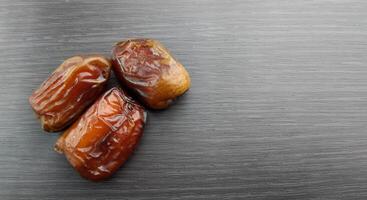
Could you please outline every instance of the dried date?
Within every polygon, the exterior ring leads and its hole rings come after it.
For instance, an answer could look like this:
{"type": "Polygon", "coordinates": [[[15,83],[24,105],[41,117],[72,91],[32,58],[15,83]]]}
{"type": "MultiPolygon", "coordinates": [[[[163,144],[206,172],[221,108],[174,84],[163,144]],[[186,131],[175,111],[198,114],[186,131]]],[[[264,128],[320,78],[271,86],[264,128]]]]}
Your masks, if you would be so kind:
{"type": "Polygon", "coordinates": [[[70,124],[92,103],[99,97],[110,75],[111,67],[110,61],[102,56],[96,55],[88,55],[86,56],[75,56],[66,60],[52,73],[48,79],[44,81],[38,89],[29,97],[29,101],[34,111],[41,122],[43,129],[47,131],[58,131],[64,128],[70,124]]]}
{"type": "Polygon", "coordinates": [[[181,63],[177,61],[159,41],[150,39],[132,39],[120,42],[115,45],[112,52],[112,67],[117,77],[123,84],[125,86],[136,93],[141,100],[148,106],[154,109],[162,109],[168,107],[174,99],[186,92],[190,86],[190,77],[188,73],[181,63]]]}
{"type": "Polygon", "coordinates": [[[61,136],[56,143],[55,148],[59,153],[64,153],[71,165],[79,172],[81,176],[91,180],[97,181],[105,179],[111,176],[128,158],[132,153],[136,146],[142,134],[146,116],[145,109],[123,93],[122,89],[112,88],[103,95],[61,136]]]}

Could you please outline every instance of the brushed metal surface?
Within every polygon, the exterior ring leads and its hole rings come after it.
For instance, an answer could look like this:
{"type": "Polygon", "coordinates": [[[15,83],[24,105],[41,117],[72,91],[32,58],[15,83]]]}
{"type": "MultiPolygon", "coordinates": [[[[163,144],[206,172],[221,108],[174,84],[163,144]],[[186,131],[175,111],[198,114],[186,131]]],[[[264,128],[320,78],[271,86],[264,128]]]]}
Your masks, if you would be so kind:
{"type": "MultiPolygon", "coordinates": [[[[293,0],[278,1],[268,0],[257,1],[249,0],[219,1],[200,0],[166,1],[120,1],[116,0],[98,1],[41,1],[23,1],[3,0],[0,4],[0,176],[0,199],[76,199],[80,200],[101,199],[367,199],[367,0],[323,0],[319,1],[293,0]],[[80,178],[64,158],[53,151],[53,145],[59,134],[45,134],[36,120],[27,101],[28,96],[64,59],[75,54],[97,52],[109,55],[111,47],[118,40],[131,37],[150,37],[160,40],[186,66],[192,77],[192,89],[169,109],[161,112],[149,112],[149,119],[141,142],[133,157],[124,165],[112,179],[101,183],[93,183],[80,178]]],[[[117,83],[111,79],[111,86],[117,83]]]]}

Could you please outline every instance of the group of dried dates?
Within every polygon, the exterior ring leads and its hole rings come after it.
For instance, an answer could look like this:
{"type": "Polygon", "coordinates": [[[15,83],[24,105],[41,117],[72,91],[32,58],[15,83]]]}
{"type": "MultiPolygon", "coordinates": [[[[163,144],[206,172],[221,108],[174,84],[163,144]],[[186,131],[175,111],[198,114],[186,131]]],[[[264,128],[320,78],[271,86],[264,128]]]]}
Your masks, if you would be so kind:
{"type": "Polygon", "coordinates": [[[146,118],[145,108],[131,98],[120,87],[114,87],[108,91],[104,91],[112,69],[123,87],[131,92],[147,107],[153,109],[163,109],[168,107],[174,99],[186,92],[190,86],[190,77],[182,64],[177,61],[159,41],[150,39],[129,39],[118,43],[113,47],[111,59],[98,55],[92,55],[74,56],[64,61],[41,85],[29,98],[29,102],[40,121],[44,130],[50,132],[59,131],[67,128],[55,144],[55,150],[64,154],[72,166],[85,178],[96,181],[108,178],[127,160],[134,150],[142,134],[146,118]]]}

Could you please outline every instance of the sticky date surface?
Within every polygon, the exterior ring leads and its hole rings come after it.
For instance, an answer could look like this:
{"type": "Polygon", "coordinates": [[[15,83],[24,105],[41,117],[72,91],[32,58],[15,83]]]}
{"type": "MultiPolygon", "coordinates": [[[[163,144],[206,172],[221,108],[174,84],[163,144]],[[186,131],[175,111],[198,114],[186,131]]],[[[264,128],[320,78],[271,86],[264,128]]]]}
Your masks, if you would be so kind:
{"type": "Polygon", "coordinates": [[[47,131],[57,131],[64,128],[75,120],[86,108],[88,106],[96,100],[101,93],[110,75],[111,65],[110,61],[102,56],[94,55],[90,55],[86,56],[75,56],[70,58],[65,61],[52,73],[48,79],[44,81],[38,89],[30,96],[29,101],[38,118],[40,119],[43,129],[47,131]]]}
{"type": "Polygon", "coordinates": [[[88,179],[98,181],[106,178],[112,175],[129,157],[135,148],[142,134],[146,115],[144,108],[128,97],[119,88],[113,88],[108,91],[98,100],[60,137],[56,143],[55,148],[59,152],[64,153],[71,164],[82,176],[88,179]]]}
{"type": "Polygon", "coordinates": [[[112,52],[112,63],[114,72],[123,85],[134,91],[147,106],[154,109],[162,109],[168,107],[171,102],[177,97],[181,95],[190,88],[190,78],[188,73],[181,63],[174,59],[165,47],[158,41],[150,39],[132,39],[120,42],[115,45],[112,52]]]}

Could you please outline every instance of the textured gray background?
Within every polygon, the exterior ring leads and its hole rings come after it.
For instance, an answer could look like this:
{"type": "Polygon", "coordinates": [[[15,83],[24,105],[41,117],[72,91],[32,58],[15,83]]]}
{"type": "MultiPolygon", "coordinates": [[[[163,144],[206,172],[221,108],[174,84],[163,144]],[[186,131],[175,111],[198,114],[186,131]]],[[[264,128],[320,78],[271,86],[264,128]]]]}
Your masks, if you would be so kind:
{"type": "Polygon", "coordinates": [[[0,199],[159,199],[367,199],[367,0],[334,0],[312,1],[305,0],[263,1],[238,0],[234,1],[187,0],[183,1],[96,1],[22,1],[5,0],[0,3],[0,96],[0,199]],[[118,172],[112,179],[101,183],[93,183],[80,178],[64,158],[53,151],[53,145],[59,134],[45,134],[33,115],[27,101],[29,95],[65,58],[81,53],[99,52],[109,55],[112,44],[121,39],[131,37],[149,37],[161,40],[188,69],[192,77],[192,89],[168,110],[150,113],[144,136],[135,154],[118,172]]]}

